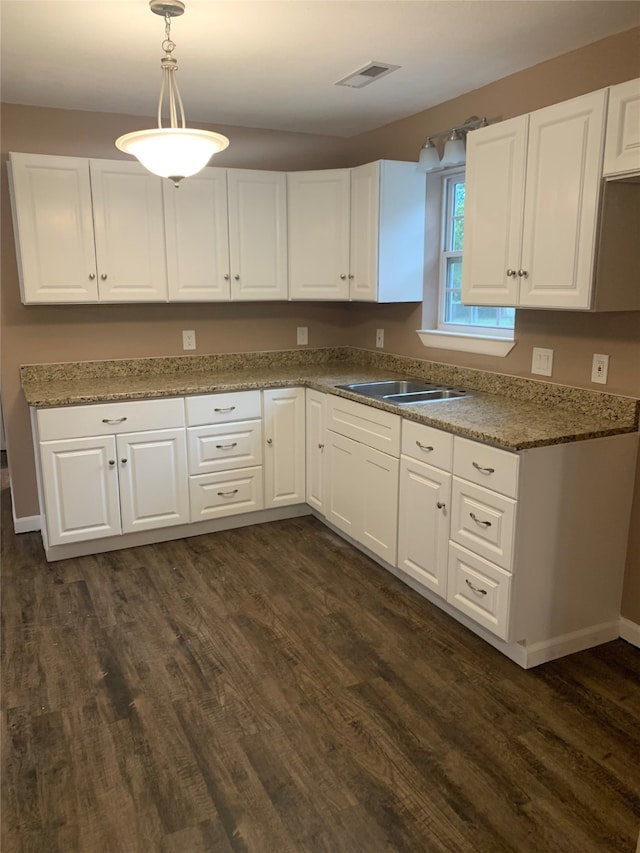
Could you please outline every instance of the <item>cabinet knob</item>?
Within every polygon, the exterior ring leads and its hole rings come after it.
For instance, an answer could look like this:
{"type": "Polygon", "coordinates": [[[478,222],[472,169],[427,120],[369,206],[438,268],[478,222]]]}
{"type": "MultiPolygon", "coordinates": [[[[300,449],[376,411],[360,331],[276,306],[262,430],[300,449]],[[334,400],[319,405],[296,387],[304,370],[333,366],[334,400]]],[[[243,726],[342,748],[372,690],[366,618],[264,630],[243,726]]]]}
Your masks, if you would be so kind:
{"type": "Polygon", "coordinates": [[[446,506],[447,505],[443,502],[438,501],[436,505],[438,509],[444,509],[446,506]]]}
{"type": "Polygon", "coordinates": [[[115,460],[111,459],[108,461],[109,466],[114,466],[115,464],[115,460]]]}
{"type": "Polygon", "coordinates": [[[518,276],[521,277],[528,277],[528,271],[527,271],[523,269],[519,269],[518,272],[518,276]]]}
{"type": "Polygon", "coordinates": [[[514,277],[517,275],[517,271],[514,269],[508,268],[510,269],[507,269],[506,273],[508,277],[514,277]]]}
{"type": "Polygon", "coordinates": [[[353,279],[355,277],[354,274],[349,274],[348,277],[348,279],[353,279]]]}
{"type": "Polygon", "coordinates": [[[324,450],[325,445],[322,443],[320,443],[319,442],[318,447],[320,450],[324,450]]]}
{"type": "Polygon", "coordinates": [[[235,274],[234,276],[234,280],[238,281],[240,279],[240,275],[239,274],[235,274]]]}
{"type": "Polygon", "coordinates": [[[272,445],[273,443],[273,439],[268,437],[266,441],[268,445],[272,445]]]}
{"type": "Polygon", "coordinates": [[[127,463],[127,458],[121,458],[121,464],[123,464],[123,465],[127,463]]]}
{"type": "Polygon", "coordinates": [[[340,278],[341,280],[345,280],[347,278],[346,274],[342,273],[344,274],[340,274],[340,278]]]}
{"type": "Polygon", "coordinates": [[[95,280],[96,276],[96,274],[94,273],[90,273],[88,277],[89,277],[90,280],[95,280]]]}
{"type": "Polygon", "coordinates": [[[225,273],[223,277],[224,279],[228,281],[230,279],[230,275],[227,273],[225,273]]]}
{"type": "Polygon", "coordinates": [[[107,275],[106,273],[102,273],[101,276],[100,276],[103,281],[107,279],[107,275]]]}

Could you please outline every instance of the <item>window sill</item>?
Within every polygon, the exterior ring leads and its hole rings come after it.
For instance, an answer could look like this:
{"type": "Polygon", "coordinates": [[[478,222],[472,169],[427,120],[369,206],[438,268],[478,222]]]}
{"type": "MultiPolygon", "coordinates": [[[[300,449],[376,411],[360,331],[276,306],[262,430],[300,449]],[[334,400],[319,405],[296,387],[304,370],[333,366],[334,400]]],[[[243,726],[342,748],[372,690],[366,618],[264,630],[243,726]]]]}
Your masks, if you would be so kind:
{"type": "Polygon", "coordinates": [[[417,333],[423,345],[429,347],[504,357],[512,350],[517,342],[512,338],[494,337],[481,335],[453,333],[440,330],[418,330],[417,333]]]}

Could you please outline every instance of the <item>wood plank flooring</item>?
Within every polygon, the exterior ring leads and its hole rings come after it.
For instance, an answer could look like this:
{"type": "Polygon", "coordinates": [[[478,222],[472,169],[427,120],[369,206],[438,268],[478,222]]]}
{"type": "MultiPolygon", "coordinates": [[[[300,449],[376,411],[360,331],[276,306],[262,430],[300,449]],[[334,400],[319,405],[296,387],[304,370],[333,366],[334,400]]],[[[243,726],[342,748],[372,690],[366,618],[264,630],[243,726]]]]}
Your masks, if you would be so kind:
{"type": "Polygon", "coordinates": [[[2,491],[2,613],[3,694],[2,852],[54,853],[230,853],[429,851],[600,853],[634,852],[640,825],[640,651],[620,640],[525,673],[310,517],[47,565],[38,534],[13,535],[8,492],[2,491]]]}

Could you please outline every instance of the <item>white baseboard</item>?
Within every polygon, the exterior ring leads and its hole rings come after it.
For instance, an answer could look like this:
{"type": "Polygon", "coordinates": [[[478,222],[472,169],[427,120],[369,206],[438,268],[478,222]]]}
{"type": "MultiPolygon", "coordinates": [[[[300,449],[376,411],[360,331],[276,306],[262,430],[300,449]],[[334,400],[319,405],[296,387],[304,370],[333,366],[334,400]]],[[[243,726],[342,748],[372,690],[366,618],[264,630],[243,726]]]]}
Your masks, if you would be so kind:
{"type": "Polygon", "coordinates": [[[619,620],[596,625],[571,633],[554,637],[548,640],[524,645],[526,656],[526,668],[530,668],[549,661],[590,648],[617,639],[620,635],[619,620]]]}
{"type": "Polygon", "coordinates": [[[14,530],[16,534],[38,531],[41,531],[41,517],[37,515],[35,516],[17,518],[14,513],[13,520],[14,530]]]}
{"type": "Polygon", "coordinates": [[[640,624],[631,621],[623,617],[620,617],[619,624],[619,636],[626,641],[635,646],[640,648],[640,624]]]}

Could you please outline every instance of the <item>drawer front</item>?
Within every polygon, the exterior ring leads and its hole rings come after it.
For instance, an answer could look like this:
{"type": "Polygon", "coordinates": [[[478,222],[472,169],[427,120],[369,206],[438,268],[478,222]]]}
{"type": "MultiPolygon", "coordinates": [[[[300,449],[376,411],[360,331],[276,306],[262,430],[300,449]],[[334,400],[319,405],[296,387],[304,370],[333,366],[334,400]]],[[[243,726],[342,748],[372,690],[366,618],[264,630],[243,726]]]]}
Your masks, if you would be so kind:
{"type": "Polygon", "coordinates": [[[261,418],[261,392],[257,390],[247,391],[211,394],[190,397],[186,397],[186,406],[187,426],[194,426],[261,418]]]}
{"type": "Polygon", "coordinates": [[[184,398],[169,398],[167,399],[101,403],[78,406],[67,406],[48,409],[38,409],[37,420],[40,441],[108,435],[159,429],[184,427],[184,398]]]}
{"type": "Polygon", "coordinates": [[[411,421],[402,420],[402,454],[417,460],[442,469],[446,471],[451,471],[453,452],[453,435],[438,429],[411,421]]]}
{"type": "Polygon", "coordinates": [[[187,428],[189,474],[194,475],[257,466],[262,464],[262,420],[254,420],[245,422],[203,426],[187,428]]]}
{"type": "Polygon", "coordinates": [[[401,418],[397,415],[335,396],[329,395],[329,405],[327,425],[328,429],[373,448],[398,458],[400,449],[400,430],[401,418]]]}
{"type": "Polygon", "coordinates": [[[511,584],[511,576],[502,569],[458,546],[451,544],[449,552],[447,588],[447,602],[502,639],[508,639],[508,624],[510,608],[511,584]]]}
{"type": "Polygon", "coordinates": [[[229,516],[263,509],[263,485],[262,466],[189,477],[189,484],[191,508],[191,521],[195,522],[207,519],[229,516]]]}
{"type": "Polygon", "coordinates": [[[454,477],[453,479],[451,529],[450,536],[452,540],[507,570],[511,570],[515,525],[516,501],[509,498],[454,477]]]}
{"type": "Polygon", "coordinates": [[[519,455],[463,438],[455,437],[454,444],[453,474],[482,486],[513,498],[517,498],[519,455]]]}

